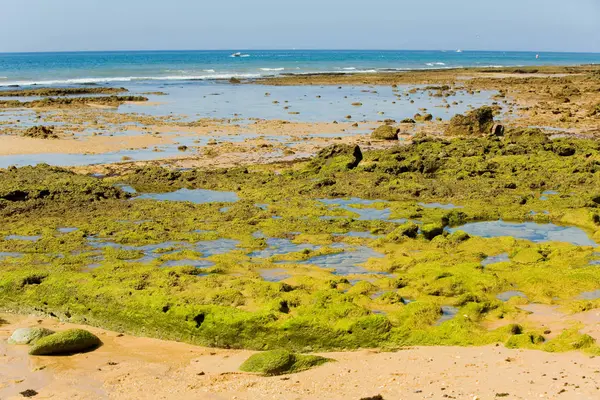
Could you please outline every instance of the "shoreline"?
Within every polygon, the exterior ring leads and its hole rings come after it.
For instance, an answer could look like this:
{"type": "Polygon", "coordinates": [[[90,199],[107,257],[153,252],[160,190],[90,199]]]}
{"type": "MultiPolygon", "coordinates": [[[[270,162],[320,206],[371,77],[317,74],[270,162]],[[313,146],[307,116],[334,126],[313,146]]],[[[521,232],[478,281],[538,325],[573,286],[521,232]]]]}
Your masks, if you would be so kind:
{"type": "Polygon", "coordinates": [[[336,361],[310,370],[291,375],[264,377],[238,371],[239,365],[254,351],[204,348],[176,342],[125,335],[102,329],[85,327],[101,338],[104,344],[93,352],[63,357],[29,357],[24,346],[7,346],[4,340],[16,326],[37,326],[61,330],[81,326],[29,315],[0,314],[9,323],[0,326],[0,373],[0,396],[7,399],[20,398],[19,392],[30,389],[39,393],[38,398],[66,397],[88,399],[108,398],[119,399],[191,398],[219,400],[223,399],[356,399],[380,395],[386,399],[428,399],[446,395],[457,398],[490,399],[505,396],[516,399],[548,398],[573,399],[595,399],[600,378],[594,358],[574,352],[556,354],[530,350],[512,350],[497,346],[469,347],[410,347],[394,352],[386,352],[370,349],[347,352],[319,353],[336,361]]]}

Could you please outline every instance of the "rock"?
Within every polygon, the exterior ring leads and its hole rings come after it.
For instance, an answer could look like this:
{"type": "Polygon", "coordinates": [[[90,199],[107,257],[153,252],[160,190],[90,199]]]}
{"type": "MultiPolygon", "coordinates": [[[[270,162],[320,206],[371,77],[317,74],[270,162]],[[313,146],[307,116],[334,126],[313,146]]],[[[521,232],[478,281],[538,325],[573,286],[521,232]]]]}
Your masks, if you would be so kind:
{"type": "Polygon", "coordinates": [[[407,124],[414,124],[417,122],[413,119],[409,118],[407,118],[403,119],[400,123],[407,124]]]}
{"type": "Polygon", "coordinates": [[[432,223],[430,224],[422,225],[421,232],[426,239],[431,240],[438,236],[443,234],[443,228],[441,225],[432,223]]]}
{"type": "Polygon", "coordinates": [[[556,143],[553,147],[552,149],[554,153],[562,157],[569,157],[575,155],[576,151],[576,148],[572,145],[568,143],[556,143]]]}
{"type": "Polygon", "coordinates": [[[470,112],[465,115],[459,114],[454,116],[451,120],[445,131],[446,136],[460,136],[483,135],[488,135],[494,126],[494,117],[492,107],[485,106],[470,112]]]}
{"type": "Polygon", "coordinates": [[[420,122],[424,122],[433,120],[433,118],[432,114],[427,113],[427,114],[422,115],[419,113],[418,113],[413,117],[415,121],[420,122]]]}
{"type": "Polygon", "coordinates": [[[389,125],[382,125],[372,132],[371,138],[377,140],[398,140],[398,134],[400,130],[389,125]]]}
{"type": "Polygon", "coordinates": [[[51,355],[77,353],[92,349],[99,346],[101,342],[99,338],[86,330],[78,329],[72,329],[53,334],[39,339],[32,347],[29,352],[30,355],[51,355]]]}
{"type": "Polygon", "coordinates": [[[499,124],[494,124],[492,127],[490,134],[491,136],[500,137],[504,136],[505,129],[503,125],[499,124]]]}
{"type": "Polygon", "coordinates": [[[384,400],[383,396],[379,394],[379,395],[374,396],[366,397],[361,398],[360,400],[384,400]]]}
{"type": "Polygon", "coordinates": [[[231,77],[229,81],[229,83],[234,84],[240,84],[241,82],[241,80],[237,79],[239,78],[231,77]]]}
{"type": "Polygon", "coordinates": [[[39,394],[38,393],[38,392],[34,390],[30,389],[28,389],[19,393],[22,397],[27,397],[25,398],[33,397],[39,394]]]}
{"type": "Polygon", "coordinates": [[[544,144],[544,143],[548,142],[548,138],[546,134],[541,130],[537,128],[514,128],[506,130],[504,140],[508,143],[528,145],[544,144]]]}
{"type": "Polygon", "coordinates": [[[398,243],[402,242],[406,238],[416,238],[419,230],[419,226],[411,222],[407,222],[397,228],[389,234],[388,234],[386,239],[391,242],[398,243]]]}
{"type": "Polygon", "coordinates": [[[322,170],[342,171],[349,170],[356,168],[362,160],[363,156],[360,147],[356,145],[338,144],[334,144],[321,150],[313,160],[311,164],[312,167],[316,167],[322,170]]]}
{"type": "Polygon", "coordinates": [[[51,139],[57,139],[58,137],[54,132],[54,127],[50,126],[34,126],[24,131],[23,136],[32,138],[51,139]]]}
{"type": "Polygon", "coordinates": [[[44,328],[34,327],[32,328],[20,328],[14,331],[8,340],[8,344],[19,345],[26,345],[35,343],[38,340],[44,337],[54,334],[56,332],[44,328]]]}
{"type": "Polygon", "coordinates": [[[246,372],[253,372],[268,376],[272,376],[298,372],[323,364],[329,360],[325,358],[317,356],[295,354],[284,350],[274,350],[255,354],[249,358],[240,366],[240,370],[246,372]]]}

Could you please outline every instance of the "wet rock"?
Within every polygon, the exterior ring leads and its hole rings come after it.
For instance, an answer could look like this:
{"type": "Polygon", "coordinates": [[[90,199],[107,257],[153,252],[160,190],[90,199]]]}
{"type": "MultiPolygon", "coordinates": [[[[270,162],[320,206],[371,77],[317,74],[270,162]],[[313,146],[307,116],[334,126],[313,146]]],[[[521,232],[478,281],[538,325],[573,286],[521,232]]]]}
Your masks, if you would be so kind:
{"type": "Polygon", "coordinates": [[[19,345],[23,345],[34,344],[38,340],[44,337],[54,334],[55,332],[48,329],[42,328],[35,327],[31,328],[20,328],[14,331],[8,340],[8,344],[19,345]]]}
{"type": "Polygon", "coordinates": [[[414,124],[417,122],[413,119],[409,118],[407,118],[403,119],[400,123],[407,124],[414,124]]]}
{"type": "Polygon", "coordinates": [[[493,108],[485,106],[474,110],[465,115],[459,114],[455,115],[451,120],[445,131],[445,135],[450,136],[461,136],[486,135],[491,133],[494,126],[494,121],[493,108]]]}
{"type": "Polygon", "coordinates": [[[102,344],[99,338],[86,330],[78,329],[71,329],[69,330],[53,334],[40,339],[33,345],[29,352],[30,355],[52,355],[78,353],[90,350],[102,344]]]}
{"type": "Polygon", "coordinates": [[[514,128],[512,129],[508,129],[505,133],[505,142],[509,143],[527,145],[533,145],[542,144],[548,142],[548,138],[546,134],[541,130],[536,128],[514,128]]]}
{"type": "Polygon", "coordinates": [[[36,138],[45,139],[57,139],[58,137],[54,132],[54,126],[33,126],[25,131],[23,134],[24,137],[36,138]]]}
{"type": "Polygon", "coordinates": [[[505,130],[504,126],[500,124],[494,124],[492,127],[490,134],[492,136],[496,137],[500,137],[504,136],[505,130]]]}
{"type": "Polygon", "coordinates": [[[400,130],[389,125],[382,125],[372,132],[371,138],[375,140],[398,140],[398,134],[400,130]]]}
{"type": "Polygon", "coordinates": [[[364,397],[359,400],[384,400],[383,396],[381,395],[375,395],[377,396],[364,397]]]}
{"type": "Polygon", "coordinates": [[[241,82],[241,80],[235,77],[231,77],[229,81],[229,83],[234,84],[240,84],[241,82]]]}
{"type": "Polygon", "coordinates": [[[428,113],[423,115],[422,115],[419,113],[418,113],[412,118],[416,121],[419,122],[423,122],[432,121],[433,119],[433,115],[428,113]]]}

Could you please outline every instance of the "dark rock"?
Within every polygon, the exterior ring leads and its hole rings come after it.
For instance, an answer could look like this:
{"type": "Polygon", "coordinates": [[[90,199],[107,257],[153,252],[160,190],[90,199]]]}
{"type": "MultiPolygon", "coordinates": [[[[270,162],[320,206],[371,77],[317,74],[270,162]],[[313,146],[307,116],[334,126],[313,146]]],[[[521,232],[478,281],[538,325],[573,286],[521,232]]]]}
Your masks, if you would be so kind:
{"type": "Polygon", "coordinates": [[[20,392],[20,393],[22,397],[26,397],[27,398],[36,396],[38,393],[37,391],[30,389],[20,392]]]}
{"type": "Polygon", "coordinates": [[[356,145],[334,144],[321,150],[313,160],[310,167],[316,167],[322,170],[341,171],[353,169],[357,167],[362,160],[363,156],[360,147],[356,145]]]}
{"type": "Polygon", "coordinates": [[[54,127],[50,126],[33,126],[25,131],[22,136],[34,138],[49,139],[57,139],[58,137],[54,132],[54,127]]]}
{"type": "Polygon", "coordinates": [[[505,129],[503,125],[499,124],[495,124],[492,126],[491,133],[490,131],[491,136],[500,137],[504,136],[505,129]]]}

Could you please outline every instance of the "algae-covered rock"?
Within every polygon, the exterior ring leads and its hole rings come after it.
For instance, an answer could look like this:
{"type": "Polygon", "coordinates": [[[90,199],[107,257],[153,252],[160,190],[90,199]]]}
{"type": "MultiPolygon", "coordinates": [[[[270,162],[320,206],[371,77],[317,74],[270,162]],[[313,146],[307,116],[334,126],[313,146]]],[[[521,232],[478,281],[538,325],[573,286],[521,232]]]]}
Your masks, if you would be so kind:
{"type": "Polygon", "coordinates": [[[541,130],[537,128],[513,128],[506,131],[504,140],[508,143],[521,144],[533,145],[537,145],[545,143],[549,140],[546,134],[541,130]]]}
{"type": "Polygon", "coordinates": [[[463,231],[458,230],[458,231],[453,232],[452,234],[448,236],[448,240],[454,243],[458,243],[466,241],[466,240],[470,239],[470,235],[463,231]]]}
{"type": "Polygon", "coordinates": [[[31,328],[20,328],[14,331],[8,340],[9,344],[19,345],[23,345],[34,344],[38,340],[44,337],[54,334],[55,332],[51,330],[44,328],[35,327],[31,328]]]}
{"type": "Polygon", "coordinates": [[[294,373],[309,369],[323,364],[329,360],[323,357],[308,355],[301,355],[292,353],[285,350],[274,350],[255,354],[247,359],[240,367],[240,371],[259,373],[263,375],[270,376],[294,373]]]}
{"type": "Polygon", "coordinates": [[[440,235],[443,234],[443,229],[442,225],[433,223],[429,224],[427,224],[423,226],[422,225],[421,232],[426,239],[431,240],[440,235]]]}
{"type": "Polygon", "coordinates": [[[520,251],[511,258],[515,262],[523,264],[535,263],[536,262],[543,261],[545,258],[537,249],[533,248],[528,248],[520,251]]]}
{"type": "Polygon", "coordinates": [[[450,136],[461,136],[484,135],[491,134],[494,126],[494,117],[492,108],[486,106],[473,110],[465,115],[459,114],[455,115],[451,120],[445,131],[445,135],[450,136]]]}
{"type": "Polygon", "coordinates": [[[387,235],[386,239],[391,242],[398,243],[402,241],[406,238],[414,238],[418,235],[419,227],[418,225],[411,222],[409,222],[400,226],[393,231],[387,235]]]}
{"type": "Polygon", "coordinates": [[[30,355],[49,355],[66,354],[82,352],[99,346],[101,342],[99,338],[86,330],[78,329],[72,329],[54,334],[39,339],[32,347],[29,352],[30,355]]]}
{"type": "Polygon", "coordinates": [[[377,140],[398,140],[399,129],[393,127],[389,125],[382,125],[372,132],[371,138],[377,140]]]}
{"type": "Polygon", "coordinates": [[[327,171],[344,171],[356,168],[362,160],[363,156],[360,147],[356,145],[334,144],[321,150],[313,160],[311,166],[327,171]]]}
{"type": "Polygon", "coordinates": [[[58,137],[54,132],[54,127],[50,126],[33,126],[26,130],[23,134],[23,136],[32,138],[49,139],[57,139],[58,137]]]}
{"type": "Polygon", "coordinates": [[[418,113],[414,115],[413,119],[418,122],[423,122],[432,121],[433,119],[433,115],[428,113],[424,114],[423,115],[419,113],[418,113]]]}

